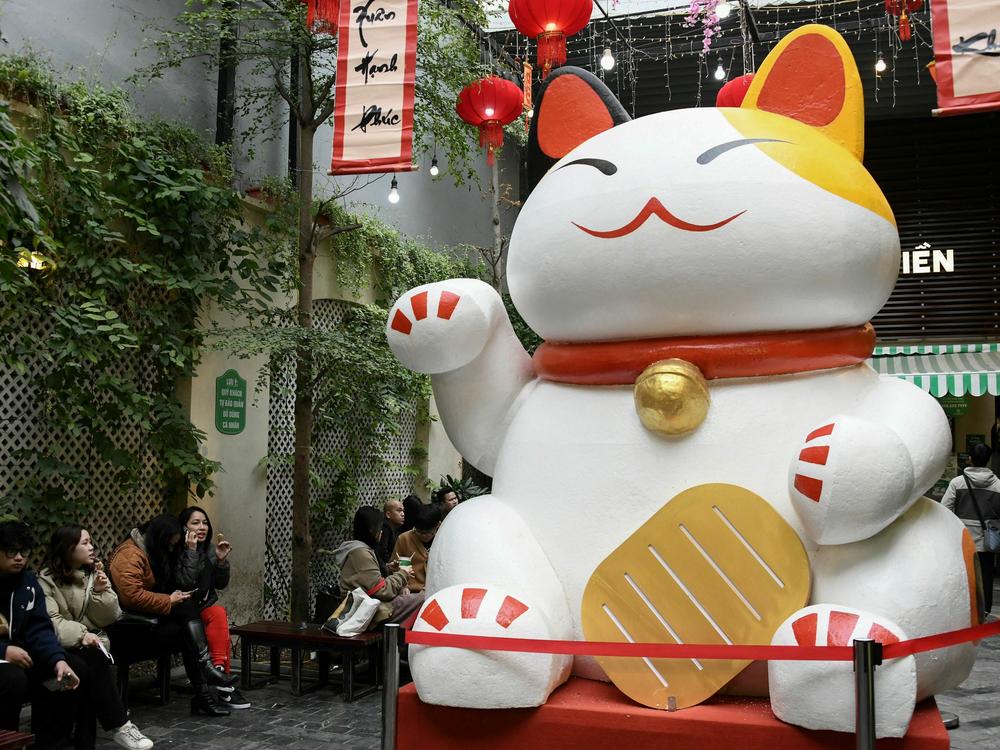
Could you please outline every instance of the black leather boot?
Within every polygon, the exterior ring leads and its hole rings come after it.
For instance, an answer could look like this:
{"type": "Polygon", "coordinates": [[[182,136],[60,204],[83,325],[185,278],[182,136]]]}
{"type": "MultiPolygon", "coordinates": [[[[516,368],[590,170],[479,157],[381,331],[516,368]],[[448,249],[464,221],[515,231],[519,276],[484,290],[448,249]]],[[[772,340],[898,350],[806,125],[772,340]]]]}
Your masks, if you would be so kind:
{"type": "Polygon", "coordinates": [[[199,620],[190,620],[186,622],[185,633],[193,646],[203,678],[208,685],[219,687],[232,687],[238,680],[238,675],[234,674],[227,675],[223,671],[213,668],[209,654],[209,648],[203,623],[199,620]]]}
{"type": "Polygon", "coordinates": [[[213,717],[229,716],[231,712],[229,708],[222,705],[216,700],[215,694],[215,690],[203,684],[198,692],[193,696],[190,706],[192,716],[201,715],[213,717]]]}

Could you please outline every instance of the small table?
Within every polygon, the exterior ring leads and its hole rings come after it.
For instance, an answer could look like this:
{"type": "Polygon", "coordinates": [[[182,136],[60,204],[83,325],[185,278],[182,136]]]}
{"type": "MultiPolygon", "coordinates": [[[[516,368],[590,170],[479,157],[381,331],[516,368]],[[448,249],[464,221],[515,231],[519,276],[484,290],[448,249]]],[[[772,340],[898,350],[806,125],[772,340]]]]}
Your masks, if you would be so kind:
{"type": "Polygon", "coordinates": [[[291,687],[293,695],[298,696],[327,684],[329,675],[329,657],[320,659],[320,678],[318,684],[302,689],[302,650],[318,651],[324,656],[330,653],[340,653],[343,670],[343,696],[345,702],[350,702],[376,691],[381,683],[381,646],[382,636],[380,632],[365,633],[352,637],[343,637],[324,631],[320,625],[310,624],[300,625],[283,621],[262,621],[232,628],[231,633],[241,638],[241,688],[251,689],[252,647],[258,645],[270,648],[270,677],[276,680],[280,675],[280,650],[287,647],[291,652],[291,687]],[[367,653],[373,673],[372,683],[359,691],[355,689],[354,674],[358,656],[367,653]]]}
{"type": "Polygon", "coordinates": [[[19,750],[28,747],[34,743],[34,736],[31,734],[5,730],[0,730],[0,750],[19,750]]]}

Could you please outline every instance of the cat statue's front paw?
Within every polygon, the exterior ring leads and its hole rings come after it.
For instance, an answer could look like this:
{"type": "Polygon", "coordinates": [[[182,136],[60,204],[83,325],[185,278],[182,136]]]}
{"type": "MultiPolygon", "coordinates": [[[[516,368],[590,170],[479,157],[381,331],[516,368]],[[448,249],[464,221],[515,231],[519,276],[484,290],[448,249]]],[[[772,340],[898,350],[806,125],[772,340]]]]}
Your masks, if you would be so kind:
{"type": "MultiPolygon", "coordinates": [[[[552,690],[567,678],[573,659],[565,655],[486,651],[437,646],[410,645],[409,664],[419,698],[426,703],[458,707],[487,708],[535,707],[544,704],[552,690]]],[[[412,630],[462,635],[546,639],[553,637],[544,615],[528,598],[500,587],[476,584],[463,584],[449,587],[437,592],[425,602],[413,626],[412,630]]]]}
{"type": "Polygon", "coordinates": [[[911,505],[914,476],[913,466],[907,447],[893,430],[877,422],[849,415],[836,415],[810,432],[791,462],[789,473],[789,491],[794,507],[808,534],[819,545],[839,545],[870,538],[885,528],[911,505]]]}
{"type": "Polygon", "coordinates": [[[403,294],[395,303],[389,313],[386,331],[389,345],[401,364],[414,371],[429,374],[449,372],[468,364],[480,354],[494,329],[499,315],[504,314],[503,303],[496,291],[486,283],[471,279],[455,279],[419,286],[403,294]]]}

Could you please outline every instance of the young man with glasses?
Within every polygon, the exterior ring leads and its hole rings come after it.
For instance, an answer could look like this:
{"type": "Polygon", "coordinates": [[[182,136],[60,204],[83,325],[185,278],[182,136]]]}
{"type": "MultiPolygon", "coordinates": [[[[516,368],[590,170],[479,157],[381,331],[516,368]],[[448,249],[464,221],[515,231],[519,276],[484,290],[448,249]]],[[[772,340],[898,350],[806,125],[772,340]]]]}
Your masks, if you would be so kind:
{"type": "Polygon", "coordinates": [[[65,653],[59,643],[47,611],[44,594],[33,572],[27,569],[27,557],[36,544],[27,525],[14,521],[0,522],[0,661],[0,729],[17,731],[22,703],[30,697],[32,701],[32,729],[37,747],[56,748],[67,746],[74,719],[75,704],[70,698],[79,683],[79,679],[67,662],[65,653]]]}

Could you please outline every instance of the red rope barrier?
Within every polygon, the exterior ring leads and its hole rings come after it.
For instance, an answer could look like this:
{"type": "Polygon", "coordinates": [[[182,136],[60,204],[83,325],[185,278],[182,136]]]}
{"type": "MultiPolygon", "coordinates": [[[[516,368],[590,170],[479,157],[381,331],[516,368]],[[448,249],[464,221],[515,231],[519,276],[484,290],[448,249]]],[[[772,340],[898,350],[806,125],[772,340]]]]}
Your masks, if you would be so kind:
{"type": "MultiPolygon", "coordinates": [[[[853,661],[853,646],[791,646],[637,643],[573,641],[461,635],[424,631],[407,630],[406,637],[407,644],[482,650],[595,656],[702,659],[834,661],[853,661]]],[[[883,659],[897,658],[977,640],[1000,633],[1000,620],[987,624],[909,640],[884,646],[883,659]]]]}

